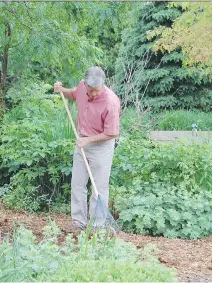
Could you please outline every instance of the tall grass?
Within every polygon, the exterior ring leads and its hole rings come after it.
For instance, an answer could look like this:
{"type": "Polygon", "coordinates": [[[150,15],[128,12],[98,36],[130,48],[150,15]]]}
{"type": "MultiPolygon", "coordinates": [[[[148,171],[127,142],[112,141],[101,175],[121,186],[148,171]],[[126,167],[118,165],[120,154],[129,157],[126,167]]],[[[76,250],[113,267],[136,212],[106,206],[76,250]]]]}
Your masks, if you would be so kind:
{"type": "Polygon", "coordinates": [[[121,129],[121,135],[125,135],[134,131],[139,131],[140,133],[144,133],[149,130],[167,130],[171,131],[175,130],[177,131],[192,130],[192,125],[196,123],[198,130],[203,131],[212,131],[212,117],[211,113],[207,113],[196,110],[187,111],[187,110],[166,111],[159,113],[154,113],[150,112],[146,113],[138,120],[137,114],[135,108],[127,108],[124,112],[120,119],[121,129]]]}
{"type": "MultiPolygon", "coordinates": [[[[45,133],[45,135],[44,139],[47,141],[54,141],[62,139],[75,139],[75,136],[73,131],[71,127],[70,121],[65,109],[64,106],[61,106],[57,111],[54,121],[53,120],[50,126],[45,133]]],[[[75,104],[74,104],[70,107],[70,111],[74,122],[76,121],[77,113],[77,109],[75,104]]]]}
{"type": "Polygon", "coordinates": [[[212,120],[211,113],[207,113],[199,111],[193,111],[179,110],[177,111],[167,111],[163,113],[161,113],[157,127],[158,130],[192,130],[193,124],[197,124],[198,130],[205,131],[211,131],[212,127],[212,120]]]}

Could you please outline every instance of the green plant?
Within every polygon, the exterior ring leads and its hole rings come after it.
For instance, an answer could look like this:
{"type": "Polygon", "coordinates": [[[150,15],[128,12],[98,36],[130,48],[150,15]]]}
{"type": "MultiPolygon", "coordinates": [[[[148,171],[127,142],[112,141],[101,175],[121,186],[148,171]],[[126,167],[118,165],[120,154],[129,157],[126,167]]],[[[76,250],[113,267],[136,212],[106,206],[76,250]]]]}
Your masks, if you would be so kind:
{"type": "MultiPolygon", "coordinates": [[[[68,118],[61,100],[56,96],[45,95],[45,86],[34,83],[37,87],[32,87],[32,82],[26,91],[26,98],[23,93],[24,100],[19,94],[10,97],[12,105],[16,105],[4,117],[2,126],[0,132],[1,139],[0,150],[1,166],[0,164],[1,189],[5,204],[11,208],[22,209],[30,211],[48,210],[52,204],[54,200],[68,201],[70,196],[70,181],[72,166],[72,158],[74,146],[74,135],[70,127],[68,118]]],[[[74,111],[76,114],[76,107],[74,111]]]]}
{"type": "Polygon", "coordinates": [[[211,190],[211,143],[204,143],[184,141],[173,143],[159,143],[152,141],[140,139],[134,140],[131,138],[127,138],[120,142],[119,146],[117,149],[116,148],[111,176],[111,184],[119,186],[131,186],[134,179],[139,179],[143,182],[148,182],[152,183],[157,182],[169,183],[169,184],[182,187],[189,191],[195,192],[201,190],[211,190]]]}
{"type": "Polygon", "coordinates": [[[155,122],[154,121],[155,118],[153,118],[151,113],[150,112],[146,113],[145,114],[138,117],[136,108],[132,107],[127,107],[123,112],[120,118],[120,134],[121,136],[134,135],[139,134],[139,138],[146,137],[148,136],[148,132],[151,128],[155,122]]]}
{"type": "Polygon", "coordinates": [[[177,238],[194,239],[206,237],[211,234],[211,216],[212,202],[211,193],[207,191],[200,191],[194,194],[184,189],[164,183],[155,183],[151,184],[147,182],[142,182],[139,180],[134,180],[132,186],[128,188],[122,186],[120,193],[118,188],[116,189],[118,193],[116,194],[114,207],[119,211],[119,223],[126,231],[145,235],[148,234],[168,237],[171,238],[177,238]]]}
{"type": "Polygon", "coordinates": [[[44,238],[38,243],[30,230],[28,230],[23,227],[17,228],[14,233],[11,241],[9,241],[9,236],[0,243],[0,280],[6,282],[19,282],[23,281],[40,282],[83,281],[89,282],[93,281],[100,282],[109,282],[113,281],[120,282],[172,282],[177,281],[177,275],[175,270],[170,269],[159,263],[156,257],[152,256],[153,248],[148,247],[143,250],[139,250],[132,244],[126,243],[122,240],[116,238],[112,239],[104,237],[98,234],[94,234],[90,240],[87,233],[83,233],[79,235],[77,245],[71,234],[67,236],[61,246],[57,245],[57,238],[60,232],[54,221],[50,221],[50,225],[43,230],[44,238]],[[139,260],[142,255],[145,261],[139,260]]]}
{"type": "Polygon", "coordinates": [[[164,266],[158,264],[148,263],[144,263],[128,261],[117,261],[110,259],[103,259],[99,261],[90,260],[88,261],[73,262],[71,269],[69,263],[67,263],[54,275],[47,279],[59,282],[59,281],[68,282],[66,281],[79,282],[172,282],[177,282],[175,275],[175,271],[166,269],[164,266]]]}
{"type": "Polygon", "coordinates": [[[13,174],[9,184],[2,187],[7,189],[5,194],[3,197],[4,202],[7,207],[15,209],[22,209],[33,212],[33,211],[48,210],[55,199],[56,202],[60,197],[60,201],[69,200],[70,194],[70,186],[69,184],[71,176],[73,147],[73,141],[61,140],[49,143],[45,143],[37,134],[35,138],[32,137],[26,141],[25,151],[22,143],[21,149],[17,153],[17,146],[21,144],[19,139],[16,146],[8,148],[4,145],[4,150],[1,146],[1,152],[5,159],[5,163],[2,164],[2,168],[8,167],[8,174],[13,174]],[[33,146],[36,139],[38,140],[37,147],[29,147],[29,143],[32,139],[33,146]],[[42,147],[39,149],[39,144],[42,140],[42,147]],[[5,148],[7,149],[5,153],[5,148]]]}
{"type": "Polygon", "coordinates": [[[176,111],[166,111],[160,115],[160,116],[157,127],[158,130],[192,130],[192,125],[195,124],[198,126],[198,130],[205,131],[211,131],[212,129],[212,120],[211,113],[206,113],[198,111],[192,111],[178,110],[176,111]]]}
{"type": "Polygon", "coordinates": [[[12,243],[9,239],[9,235],[0,245],[1,256],[0,263],[0,280],[6,282],[20,282],[24,280],[34,281],[38,274],[43,273],[49,274],[54,273],[57,268],[62,260],[62,256],[60,252],[60,249],[51,239],[43,241],[36,245],[36,237],[31,233],[33,232],[23,227],[21,227],[16,229],[14,233],[12,239],[12,243]]]}
{"type": "MultiPolygon", "coordinates": [[[[156,30],[169,29],[175,25],[176,19],[183,18],[184,13],[183,8],[175,5],[169,5],[165,2],[161,1],[143,3],[140,7],[136,7],[137,10],[133,27],[126,28],[122,34],[122,42],[119,47],[119,51],[115,68],[115,82],[116,90],[122,98],[122,102],[126,105],[139,105],[144,108],[149,106],[153,112],[160,112],[165,110],[182,109],[191,109],[195,108],[207,112],[211,112],[211,78],[208,74],[195,68],[193,69],[183,66],[184,56],[181,48],[177,48],[168,53],[167,49],[163,54],[160,50],[152,50],[159,38],[159,34],[152,32],[156,30]],[[151,37],[147,36],[152,33],[155,35],[151,37]]],[[[189,24],[185,19],[186,25],[189,24]]]]}
{"type": "Polygon", "coordinates": [[[167,237],[194,238],[199,238],[207,236],[211,233],[211,148],[211,144],[207,143],[189,142],[185,141],[177,143],[166,143],[166,144],[143,140],[134,140],[127,138],[121,141],[115,153],[114,161],[111,176],[111,185],[110,196],[112,209],[122,227],[128,231],[142,234],[163,235],[167,237]]]}

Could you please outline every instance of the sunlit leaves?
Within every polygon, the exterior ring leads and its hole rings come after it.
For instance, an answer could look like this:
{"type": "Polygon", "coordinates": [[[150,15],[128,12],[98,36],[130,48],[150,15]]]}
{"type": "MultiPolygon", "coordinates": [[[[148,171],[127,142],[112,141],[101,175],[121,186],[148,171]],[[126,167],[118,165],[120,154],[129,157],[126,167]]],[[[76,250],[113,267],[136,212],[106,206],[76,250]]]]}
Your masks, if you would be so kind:
{"type": "Polygon", "coordinates": [[[170,27],[160,26],[154,30],[147,32],[147,38],[158,37],[160,36],[153,48],[154,51],[160,50],[165,52],[165,50],[170,52],[178,47],[181,47],[184,57],[184,61],[185,65],[191,66],[199,63],[199,67],[206,69],[207,73],[209,73],[211,68],[212,37],[212,29],[211,24],[212,20],[212,4],[209,2],[176,2],[168,4],[170,6],[180,7],[183,9],[183,13],[175,20],[171,28],[170,27]]]}

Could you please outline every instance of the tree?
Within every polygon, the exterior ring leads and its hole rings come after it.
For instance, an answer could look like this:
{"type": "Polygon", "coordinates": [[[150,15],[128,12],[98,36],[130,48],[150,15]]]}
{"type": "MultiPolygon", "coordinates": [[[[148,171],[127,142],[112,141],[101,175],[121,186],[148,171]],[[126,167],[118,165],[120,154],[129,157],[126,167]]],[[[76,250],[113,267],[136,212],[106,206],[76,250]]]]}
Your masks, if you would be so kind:
{"type": "MultiPolygon", "coordinates": [[[[0,17],[0,32],[1,36],[0,49],[0,70],[1,74],[0,89],[2,99],[3,101],[6,90],[7,79],[16,78],[18,74],[26,70],[33,72],[37,72],[46,79],[56,77],[61,79],[66,82],[75,83],[82,75],[85,70],[91,63],[98,62],[101,54],[101,49],[96,47],[92,39],[88,40],[83,34],[79,34],[75,15],[77,13],[81,13],[82,6],[78,3],[50,3],[29,3],[25,2],[19,3],[0,3],[1,12],[0,17]]],[[[89,20],[84,16],[82,22],[89,20]]]]}
{"type": "Polygon", "coordinates": [[[105,2],[101,3],[93,2],[86,3],[85,9],[87,14],[91,16],[90,22],[85,22],[81,27],[81,32],[89,39],[93,39],[97,47],[102,49],[103,55],[101,64],[107,73],[107,77],[113,76],[115,71],[114,69],[115,65],[115,61],[118,55],[118,47],[121,42],[121,36],[123,29],[131,25],[131,11],[134,6],[135,8],[136,3],[124,2],[111,2],[105,2]]]}
{"type": "Polygon", "coordinates": [[[161,37],[158,39],[153,47],[153,51],[161,50],[162,52],[166,51],[170,52],[174,50],[179,47],[181,47],[183,55],[183,63],[187,66],[198,66],[205,69],[210,75],[211,71],[212,41],[212,3],[206,2],[184,2],[182,3],[175,2],[169,3],[169,7],[180,7],[183,9],[183,13],[175,20],[171,27],[161,26],[152,31],[148,34],[148,38],[158,35],[161,37]]]}
{"type": "Polygon", "coordinates": [[[180,16],[182,12],[181,7],[169,6],[164,2],[152,2],[143,4],[138,13],[138,21],[132,29],[127,29],[123,32],[122,43],[118,59],[116,63],[116,76],[115,76],[117,91],[121,95],[123,101],[128,89],[129,94],[128,103],[131,104],[137,100],[144,106],[151,106],[152,111],[159,111],[164,109],[193,108],[200,108],[205,111],[209,111],[211,102],[210,81],[206,74],[197,70],[193,72],[182,66],[183,59],[183,55],[180,48],[170,52],[166,52],[163,54],[160,50],[156,52],[153,51],[153,46],[158,39],[157,35],[149,39],[146,34],[160,26],[171,27],[176,18],[180,16]]]}

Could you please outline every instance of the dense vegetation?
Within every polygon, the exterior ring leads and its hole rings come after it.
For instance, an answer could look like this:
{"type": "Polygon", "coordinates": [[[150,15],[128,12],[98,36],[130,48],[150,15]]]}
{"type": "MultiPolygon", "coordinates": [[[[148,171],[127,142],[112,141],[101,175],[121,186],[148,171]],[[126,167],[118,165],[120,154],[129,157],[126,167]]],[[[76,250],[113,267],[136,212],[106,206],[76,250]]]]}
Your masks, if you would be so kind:
{"type": "MultiPolygon", "coordinates": [[[[70,182],[72,171],[72,162],[75,140],[61,100],[53,92],[52,84],[58,79],[69,87],[76,85],[90,65],[101,65],[107,73],[107,84],[115,90],[122,102],[121,130],[121,140],[115,155],[111,179],[111,208],[114,214],[119,216],[119,223],[125,230],[137,233],[186,238],[200,238],[211,234],[211,147],[208,141],[191,141],[172,144],[159,144],[148,140],[148,131],[153,129],[166,130],[191,130],[194,123],[200,130],[211,130],[211,82],[208,61],[203,62],[203,57],[196,53],[196,60],[187,63],[187,47],[180,40],[171,49],[167,48],[165,29],[177,31],[179,20],[183,28],[183,15],[195,10],[200,17],[198,23],[206,25],[209,18],[202,22],[203,10],[210,9],[203,3],[187,6],[174,5],[163,2],[138,3],[108,2],[57,2],[37,3],[29,2],[15,3],[5,2],[0,4],[0,32],[2,40],[0,46],[0,121],[0,196],[7,207],[32,212],[44,212],[55,211],[63,213],[70,213],[70,182]]],[[[77,115],[75,105],[69,102],[73,115],[77,115]]],[[[188,32],[195,30],[193,24],[188,32]]],[[[54,279],[59,278],[61,270],[54,279]]]]}
{"type": "Polygon", "coordinates": [[[168,268],[161,264],[153,254],[156,254],[157,250],[154,246],[150,244],[139,250],[132,244],[116,238],[111,239],[100,234],[94,234],[89,240],[89,231],[83,232],[79,235],[77,244],[71,234],[67,236],[62,246],[57,245],[57,240],[61,233],[60,229],[56,226],[55,222],[50,221],[50,225],[43,228],[43,239],[40,243],[36,243],[35,238],[30,230],[21,227],[16,229],[14,233],[12,242],[9,241],[9,237],[0,244],[1,259],[0,257],[0,280],[3,282],[21,282],[25,281],[34,282],[114,282],[177,282],[177,275],[175,270],[168,268]]]}
{"type": "Polygon", "coordinates": [[[198,142],[185,142],[172,144],[160,144],[150,141],[133,140],[131,137],[122,142],[116,152],[112,174],[112,185],[111,192],[115,210],[120,212],[119,216],[119,220],[122,226],[127,230],[142,234],[163,235],[169,237],[194,238],[198,238],[206,236],[211,233],[211,156],[209,155],[212,146],[208,143],[201,144],[198,142]]]}
{"type": "Polygon", "coordinates": [[[209,76],[204,72],[202,72],[198,69],[193,71],[189,68],[183,67],[183,55],[179,47],[170,52],[153,51],[153,47],[158,39],[158,36],[146,37],[150,32],[158,27],[170,27],[181,14],[181,8],[174,6],[168,6],[166,2],[151,2],[144,5],[139,9],[136,24],[132,27],[124,30],[122,40],[119,51],[119,56],[116,62],[116,66],[115,79],[118,93],[121,95],[125,103],[134,105],[143,104],[143,107],[151,107],[152,112],[158,112],[167,109],[186,109],[197,108],[207,112],[210,111],[211,97],[211,84],[209,76]]]}

